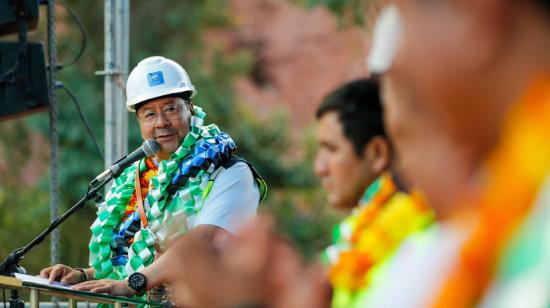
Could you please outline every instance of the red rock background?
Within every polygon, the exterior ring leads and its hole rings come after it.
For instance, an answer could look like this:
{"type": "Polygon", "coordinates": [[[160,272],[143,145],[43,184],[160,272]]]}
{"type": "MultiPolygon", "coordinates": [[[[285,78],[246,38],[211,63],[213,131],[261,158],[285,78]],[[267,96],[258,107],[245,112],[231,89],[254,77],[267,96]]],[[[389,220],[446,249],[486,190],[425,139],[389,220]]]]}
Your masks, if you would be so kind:
{"type": "Polygon", "coordinates": [[[253,69],[249,76],[236,79],[234,85],[238,98],[248,104],[260,113],[267,113],[274,107],[283,107],[289,110],[290,123],[294,129],[302,128],[314,119],[315,110],[321,99],[330,91],[342,83],[367,74],[365,59],[367,47],[367,31],[357,26],[342,26],[331,12],[323,6],[307,8],[281,0],[232,0],[230,4],[231,10],[230,16],[235,24],[233,29],[212,33],[211,41],[223,41],[227,49],[247,48],[253,54],[253,69]]]}

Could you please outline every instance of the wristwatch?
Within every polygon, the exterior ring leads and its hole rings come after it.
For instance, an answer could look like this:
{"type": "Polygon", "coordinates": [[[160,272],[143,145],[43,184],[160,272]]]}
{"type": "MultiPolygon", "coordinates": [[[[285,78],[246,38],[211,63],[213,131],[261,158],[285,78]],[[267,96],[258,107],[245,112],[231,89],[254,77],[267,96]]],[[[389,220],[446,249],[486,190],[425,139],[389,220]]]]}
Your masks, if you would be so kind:
{"type": "Polygon", "coordinates": [[[80,282],[84,282],[89,280],[85,269],[83,268],[75,268],[73,269],[80,272],[80,282]]]}
{"type": "Polygon", "coordinates": [[[128,278],[128,285],[131,289],[135,290],[138,294],[139,295],[143,294],[146,290],[147,280],[145,275],[139,272],[133,272],[128,278]]]}

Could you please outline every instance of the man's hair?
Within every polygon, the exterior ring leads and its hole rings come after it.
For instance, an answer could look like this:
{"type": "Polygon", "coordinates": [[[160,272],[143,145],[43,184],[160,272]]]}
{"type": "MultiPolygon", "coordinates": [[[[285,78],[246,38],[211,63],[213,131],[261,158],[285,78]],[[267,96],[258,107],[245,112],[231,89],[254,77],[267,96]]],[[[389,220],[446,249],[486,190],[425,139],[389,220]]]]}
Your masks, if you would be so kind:
{"type": "Polygon", "coordinates": [[[328,112],[337,112],[342,127],[344,135],[350,140],[353,145],[356,152],[359,156],[363,154],[363,148],[373,137],[378,136],[386,137],[383,121],[382,107],[380,99],[380,89],[378,80],[373,78],[352,81],[335,90],[327,95],[318,108],[315,118],[319,119],[328,112]]]}

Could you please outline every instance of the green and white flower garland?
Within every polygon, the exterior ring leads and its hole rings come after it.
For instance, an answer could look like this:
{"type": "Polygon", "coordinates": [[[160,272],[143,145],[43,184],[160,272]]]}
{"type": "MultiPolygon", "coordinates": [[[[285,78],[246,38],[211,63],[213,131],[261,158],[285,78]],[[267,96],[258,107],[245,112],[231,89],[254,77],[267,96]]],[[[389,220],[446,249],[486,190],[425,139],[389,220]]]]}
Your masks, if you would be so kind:
{"type": "Polygon", "coordinates": [[[221,132],[215,124],[203,126],[205,114],[200,107],[194,106],[194,115],[191,119],[190,131],[174,154],[167,160],[161,162],[158,171],[158,175],[151,179],[147,200],[150,208],[147,212],[149,225],[136,233],[128,252],[128,263],[124,266],[113,266],[111,260],[111,244],[115,228],[121,220],[125,208],[134,192],[136,168],[145,169],[145,164],[137,163],[129,167],[116,179],[107,196],[105,201],[98,210],[97,218],[91,227],[92,235],[89,246],[90,254],[90,263],[94,270],[96,279],[123,279],[130,274],[147,266],[153,261],[155,252],[155,243],[161,244],[169,237],[187,232],[185,224],[178,228],[175,235],[171,230],[173,222],[185,221],[184,218],[198,213],[202,205],[203,193],[207,187],[210,176],[216,169],[212,164],[208,170],[200,170],[195,177],[190,177],[186,184],[179,187],[172,199],[167,190],[173,175],[177,170],[180,162],[190,154],[198,140],[212,138],[221,132]]]}

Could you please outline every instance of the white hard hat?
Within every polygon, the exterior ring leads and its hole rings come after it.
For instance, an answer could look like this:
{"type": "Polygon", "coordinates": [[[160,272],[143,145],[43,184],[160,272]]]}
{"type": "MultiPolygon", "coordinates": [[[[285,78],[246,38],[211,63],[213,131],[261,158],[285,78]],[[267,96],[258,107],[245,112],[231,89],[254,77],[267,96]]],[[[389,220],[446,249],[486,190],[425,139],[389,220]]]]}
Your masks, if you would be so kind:
{"type": "Polygon", "coordinates": [[[136,67],[130,73],[127,81],[126,88],[127,99],[126,104],[129,111],[135,112],[135,105],[145,101],[172,94],[176,94],[186,92],[191,92],[190,98],[196,94],[196,88],[191,84],[191,80],[186,72],[178,63],[166,58],[158,56],[153,56],[140,61],[136,67]]]}

